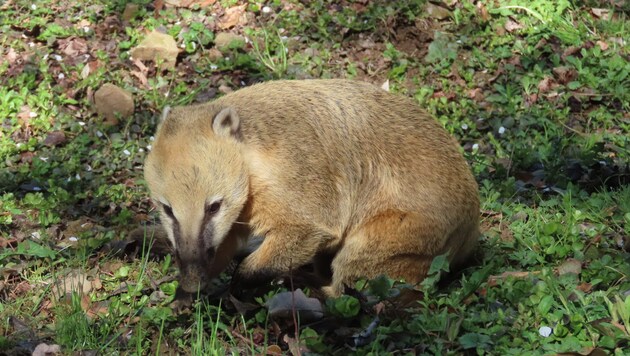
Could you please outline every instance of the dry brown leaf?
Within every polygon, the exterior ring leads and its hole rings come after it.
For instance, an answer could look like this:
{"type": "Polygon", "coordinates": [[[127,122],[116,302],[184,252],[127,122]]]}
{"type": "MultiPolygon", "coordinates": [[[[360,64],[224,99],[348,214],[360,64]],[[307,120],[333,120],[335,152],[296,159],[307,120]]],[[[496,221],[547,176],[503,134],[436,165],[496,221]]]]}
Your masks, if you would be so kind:
{"type": "Polygon", "coordinates": [[[283,355],[282,350],[278,345],[272,345],[268,346],[266,351],[266,355],[278,356],[283,355]]]}
{"type": "Polygon", "coordinates": [[[541,80],[538,84],[537,87],[539,91],[539,93],[545,93],[553,89],[557,86],[554,79],[551,77],[547,76],[541,80]]]}
{"type": "Polygon", "coordinates": [[[138,79],[143,87],[148,88],[148,79],[144,73],[140,71],[131,70],[130,73],[131,74],[138,79]]]}
{"type": "Polygon", "coordinates": [[[584,293],[589,293],[592,289],[592,285],[591,283],[583,282],[584,283],[580,283],[576,288],[584,293]]]}
{"type": "Polygon", "coordinates": [[[13,48],[11,46],[8,50],[7,54],[5,56],[5,60],[6,60],[8,64],[13,64],[17,59],[17,54],[13,48]]]}
{"type": "Polygon", "coordinates": [[[476,101],[477,102],[483,101],[485,97],[481,88],[475,88],[468,91],[468,97],[476,101]]]}
{"type": "Polygon", "coordinates": [[[285,334],[283,340],[288,346],[289,350],[292,355],[301,355],[305,353],[311,351],[304,345],[303,341],[301,344],[298,339],[291,337],[287,334],[285,334]]]}
{"type": "Polygon", "coordinates": [[[48,134],[43,143],[45,146],[52,147],[59,145],[65,142],[66,141],[66,137],[63,131],[53,131],[49,133],[48,134]]]}
{"type": "Polygon", "coordinates": [[[595,17],[605,20],[609,20],[611,15],[609,10],[608,9],[598,8],[593,8],[592,7],[591,12],[595,17]]]}
{"type": "Polygon", "coordinates": [[[532,275],[536,275],[540,273],[540,271],[508,271],[498,275],[493,275],[488,278],[488,286],[492,287],[498,284],[498,282],[506,279],[510,277],[521,279],[528,278],[532,275]]]}
{"type": "Polygon", "coordinates": [[[599,40],[595,42],[600,48],[602,51],[606,51],[609,47],[609,46],[606,42],[599,40]]]}
{"type": "Polygon", "coordinates": [[[52,283],[51,289],[54,300],[58,300],[62,297],[72,293],[76,292],[84,296],[92,290],[92,285],[88,278],[87,274],[81,270],[75,269],[61,275],[52,280],[48,280],[47,283],[52,283]]]}
{"type": "Polygon", "coordinates": [[[86,41],[80,38],[74,37],[62,40],[59,40],[59,48],[63,54],[69,57],[76,57],[80,55],[86,54],[88,51],[88,46],[86,41]]]}
{"type": "Polygon", "coordinates": [[[242,5],[236,6],[226,9],[225,13],[218,24],[218,28],[225,30],[233,27],[241,23],[247,5],[242,5]]]}
{"type": "Polygon", "coordinates": [[[34,356],[51,356],[56,355],[61,353],[61,347],[58,345],[49,345],[44,343],[40,343],[42,344],[37,345],[32,354],[34,356]]]}
{"type": "Polygon", "coordinates": [[[558,275],[563,275],[572,273],[573,274],[578,275],[580,274],[582,269],[582,265],[581,261],[578,260],[573,258],[569,258],[557,268],[557,271],[558,275]]]}
{"type": "Polygon", "coordinates": [[[480,1],[481,2],[477,2],[477,13],[483,22],[488,22],[490,18],[489,12],[488,11],[484,4],[480,1]]]}
{"type": "Polygon", "coordinates": [[[578,75],[578,74],[575,68],[574,68],[563,66],[554,68],[553,69],[554,74],[557,80],[560,84],[566,84],[576,79],[578,75]]]}
{"type": "Polygon", "coordinates": [[[509,18],[504,26],[506,30],[507,31],[511,33],[517,30],[523,29],[523,25],[522,25],[518,22],[510,18],[509,18]]]}

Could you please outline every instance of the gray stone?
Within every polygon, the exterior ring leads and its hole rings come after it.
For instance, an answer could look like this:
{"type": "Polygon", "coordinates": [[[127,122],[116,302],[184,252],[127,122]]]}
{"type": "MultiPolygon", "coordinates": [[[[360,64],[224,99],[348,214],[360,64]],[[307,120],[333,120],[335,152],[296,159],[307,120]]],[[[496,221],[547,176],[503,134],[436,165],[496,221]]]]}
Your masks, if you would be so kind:
{"type": "Polygon", "coordinates": [[[107,83],[97,90],[94,95],[94,102],[97,113],[102,116],[107,124],[114,125],[118,124],[118,117],[127,117],[133,114],[135,108],[132,94],[125,90],[115,85],[107,83]]]}

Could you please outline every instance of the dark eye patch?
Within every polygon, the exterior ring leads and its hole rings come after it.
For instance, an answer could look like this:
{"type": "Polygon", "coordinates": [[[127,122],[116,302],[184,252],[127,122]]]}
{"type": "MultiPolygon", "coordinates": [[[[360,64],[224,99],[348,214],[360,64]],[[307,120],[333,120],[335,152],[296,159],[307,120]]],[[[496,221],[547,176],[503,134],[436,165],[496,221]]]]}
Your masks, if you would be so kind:
{"type": "Polygon", "coordinates": [[[172,219],[175,220],[176,220],[171,207],[165,204],[162,204],[162,208],[167,216],[172,219]]]}
{"type": "Polygon", "coordinates": [[[205,213],[207,216],[211,216],[217,213],[220,209],[222,201],[220,200],[210,204],[206,205],[205,209],[205,213]]]}

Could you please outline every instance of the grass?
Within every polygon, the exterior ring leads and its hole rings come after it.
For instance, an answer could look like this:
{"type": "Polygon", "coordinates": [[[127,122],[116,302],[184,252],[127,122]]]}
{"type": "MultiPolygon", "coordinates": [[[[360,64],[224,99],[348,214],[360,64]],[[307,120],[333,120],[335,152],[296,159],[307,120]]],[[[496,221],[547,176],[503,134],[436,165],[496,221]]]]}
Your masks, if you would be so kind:
{"type": "MultiPolygon", "coordinates": [[[[506,355],[604,352],[621,356],[630,345],[630,191],[629,178],[630,80],[629,7],[622,2],[506,1],[453,2],[444,18],[429,14],[426,1],[219,1],[209,7],[155,9],[153,1],[136,1],[140,9],[128,22],[120,21],[126,1],[93,1],[90,6],[52,0],[15,1],[0,4],[0,119],[0,353],[30,352],[38,343],[59,344],[64,354],[93,350],[105,354],[307,354],[497,354],[506,355]],[[437,258],[430,275],[409,305],[401,302],[410,292],[404,284],[383,278],[358,284],[350,294],[324,303],[325,319],[315,322],[272,320],[264,303],[287,286],[281,285],[252,294],[248,300],[210,297],[176,310],[177,269],[167,249],[150,248],[151,234],[134,239],[131,230],[156,218],[142,179],[142,165],[163,106],[202,102],[257,81],[279,78],[345,78],[388,84],[391,91],[415,98],[459,140],[481,188],[483,234],[477,264],[439,283],[449,267],[437,258]],[[147,31],[163,28],[182,48],[176,70],[158,71],[148,62],[144,71],[129,59],[129,50],[138,45],[147,31]],[[107,126],[93,111],[91,95],[104,83],[112,83],[133,92],[136,111],[115,126],[107,126]],[[228,47],[215,58],[210,56],[217,33],[231,31],[247,38],[246,43],[228,47]],[[227,8],[244,5],[241,19],[227,30],[221,28],[227,8]]],[[[225,286],[228,275],[215,282],[225,286]]]]}

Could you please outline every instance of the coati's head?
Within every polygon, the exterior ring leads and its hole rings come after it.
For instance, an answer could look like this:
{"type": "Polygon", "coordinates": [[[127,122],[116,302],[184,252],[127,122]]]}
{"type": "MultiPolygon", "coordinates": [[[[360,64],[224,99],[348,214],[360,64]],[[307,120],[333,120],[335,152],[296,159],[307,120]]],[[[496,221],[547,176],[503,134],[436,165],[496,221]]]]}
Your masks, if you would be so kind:
{"type": "MultiPolygon", "coordinates": [[[[240,139],[241,135],[240,120],[233,108],[216,108],[205,106],[165,109],[152,149],[145,162],[144,172],[153,200],[160,209],[162,223],[175,250],[180,266],[180,285],[186,292],[194,292],[205,287],[211,277],[226,266],[215,266],[216,263],[227,264],[233,256],[214,256],[240,214],[247,200],[249,186],[247,170],[242,156],[240,139]]],[[[234,249],[228,249],[231,255],[234,249]]]]}

